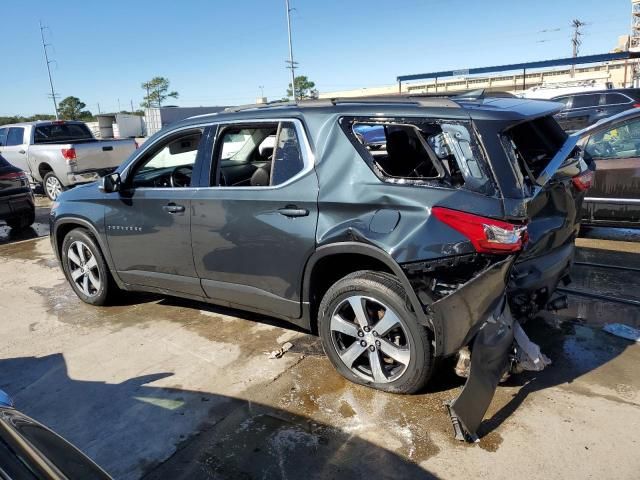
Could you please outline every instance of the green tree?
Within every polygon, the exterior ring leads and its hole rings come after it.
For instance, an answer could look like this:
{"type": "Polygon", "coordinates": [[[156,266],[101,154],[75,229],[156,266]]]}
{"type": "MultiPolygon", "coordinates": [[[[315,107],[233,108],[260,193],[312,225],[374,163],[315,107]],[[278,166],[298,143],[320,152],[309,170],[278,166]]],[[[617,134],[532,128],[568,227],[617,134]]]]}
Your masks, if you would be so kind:
{"type": "Polygon", "coordinates": [[[146,93],[141,104],[142,108],[161,107],[163,102],[168,98],[173,98],[177,99],[179,95],[177,91],[173,91],[169,92],[170,81],[164,77],[155,77],[149,81],[141,83],[142,88],[146,93]]]}
{"type": "Polygon", "coordinates": [[[83,109],[87,106],[78,97],[72,96],[68,96],[59,103],[58,107],[58,111],[60,118],[70,120],[87,120],[92,118],[92,112],[83,109]]]}
{"type": "MultiPolygon", "coordinates": [[[[308,77],[303,75],[301,76],[296,76],[294,80],[295,84],[296,95],[297,99],[313,99],[318,98],[318,91],[315,87],[315,83],[307,78],[308,77]]],[[[293,92],[291,83],[289,83],[287,91],[287,97],[293,97],[293,92]]]]}

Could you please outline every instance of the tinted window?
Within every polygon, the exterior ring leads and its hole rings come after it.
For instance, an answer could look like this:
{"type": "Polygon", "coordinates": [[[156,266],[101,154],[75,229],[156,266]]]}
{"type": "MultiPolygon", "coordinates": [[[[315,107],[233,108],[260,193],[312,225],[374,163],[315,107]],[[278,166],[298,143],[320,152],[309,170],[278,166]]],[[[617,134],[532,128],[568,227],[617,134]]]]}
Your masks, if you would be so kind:
{"type": "Polygon", "coordinates": [[[605,95],[605,99],[604,103],[608,105],[615,104],[629,103],[630,99],[624,95],[623,95],[619,93],[608,93],[606,94],[605,95]]]}
{"type": "Polygon", "coordinates": [[[26,421],[16,421],[14,424],[16,430],[37,449],[68,478],[97,479],[102,479],[106,478],[102,471],[98,469],[95,465],[73,447],[57,435],[39,425],[26,421]]]}
{"type": "Polygon", "coordinates": [[[304,165],[298,136],[295,127],[293,123],[285,122],[280,127],[271,170],[271,185],[278,185],[285,182],[303,170],[304,165]]]}
{"type": "Polygon", "coordinates": [[[600,94],[592,94],[590,95],[577,95],[573,97],[572,108],[582,108],[595,106],[599,104],[600,94]]]}
{"type": "Polygon", "coordinates": [[[585,149],[593,158],[623,158],[636,157],[640,156],[640,119],[636,119],[595,134],[591,136],[585,149]]]}
{"type": "Polygon", "coordinates": [[[86,140],[93,139],[91,132],[85,124],[72,124],[62,123],[60,124],[53,124],[40,126],[36,127],[34,134],[34,143],[68,142],[78,140],[86,140]]]}
{"type": "Polygon", "coordinates": [[[6,142],[6,146],[11,146],[22,145],[24,142],[24,128],[13,128],[9,128],[6,142]]]}
{"type": "Polygon", "coordinates": [[[0,146],[5,145],[6,145],[7,133],[8,135],[8,130],[7,128],[3,128],[1,129],[0,130],[0,146]]]}
{"type": "Polygon", "coordinates": [[[553,101],[557,102],[562,103],[566,106],[569,101],[569,99],[572,97],[568,96],[563,96],[565,97],[561,97],[553,99],[553,101]]]}

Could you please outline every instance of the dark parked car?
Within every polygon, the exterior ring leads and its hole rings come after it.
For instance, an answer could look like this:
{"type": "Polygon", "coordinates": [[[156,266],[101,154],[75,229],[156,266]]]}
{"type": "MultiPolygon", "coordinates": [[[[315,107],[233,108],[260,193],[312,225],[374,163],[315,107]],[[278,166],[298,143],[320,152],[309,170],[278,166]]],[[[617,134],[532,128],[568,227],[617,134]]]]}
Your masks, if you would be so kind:
{"type": "Polygon", "coordinates": [[[556,121],[568,132],[573,132],[584,128],[612,115],[634,108],[640,107],[640,89],[613,89],[598,91],[591,91],[559,96],[552,99],[565,105],[564,109],[555,115],[556,121]]]}
{"type": "Polygon", "coordinates": [[[624,112],[602,121],[580,132],[580,144],[596,163],[597,167],[593,184],[584,203],[582,222],[586,224],[625,227],[640,227],[640,110],[635,109],[624,112]]]}
{"type": "Polygon", "coordinates": [[[75,479],[98,480],[109,480],[110,478],[103,470],[76,448],[51,430],[13,408],[12,402],[6,394],[0,390],[0,478],[4,480],[21,480],[25,479],[60,480],[75,479]]]}
{"type": "MultiPolygon", "coordinates": [[[[305,102],[299,105],[254,107],[186,120],[158,133],[102,183],[82,186],[62,194],[51,212],[51,242],[71,285],[82,301],[101,306],[120,289],[148,291],[175,295],[277,316],[319,333],[328,357],[340,373],[352,381],[387,391],[409,393],[424,387],[438,358],[453,355],[473,341],[472,375],[487,375],[481,385],[498,384],[513,340],[512,320],[504,299],[508,287],[510,308],[518,318],[529,317],[548,304],[559,281],[568,276],[586,183],[577,181],[591,173],[572,137],[568,137],[553,118],[559,107],[557,103],[500,98],[459,100],[396,97],[305,102]],[[370,152],[355,134],[361,125],[383,129],[387,153],[370,152]],[[261,145],[275,135],[274,151],[261,145]]],[[[480,407],[493,393],[483,386],[472,404],[480,407]]]]}
{"type": "Polygon", "coordinates": [[[23,229],[28,227],[34,223],[35,219],[35,208],[34,199],[27,176],[22,170],[12,165],[8,162],[0,155],[0,220],[4,220],[12,229],[23,229]]]}

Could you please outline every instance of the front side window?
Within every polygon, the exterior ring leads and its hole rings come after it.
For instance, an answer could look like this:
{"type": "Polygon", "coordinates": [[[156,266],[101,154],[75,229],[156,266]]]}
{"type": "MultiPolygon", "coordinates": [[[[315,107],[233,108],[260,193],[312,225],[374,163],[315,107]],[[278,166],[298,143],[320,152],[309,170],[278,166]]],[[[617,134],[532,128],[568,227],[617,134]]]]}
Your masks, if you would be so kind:
{"type": "Polygon", "coordinates": [[[636,119],[592,135],[589,140],[585,148],[586,152],[594,158],[605,159],[637,157],[640,156],[640,119],[636,119]]]}
{"type": "Polygon", "coordinates": [[[136,167],[132,182],[132,187],[171,188],[188,187],[191,183],[191,178],[202,136],[202,131],[190,131],[166,141],[160,145],[136,167]]]}
{"type": "Polygon", "coordinates": [[[281,122],[239,126],[227,126],[222,130],[216,150],[217,166],[217,173],[212,171],[212,184],[222,186],[256,187],[277,186],[287,181],[303,170],[304,166],[303,157],[297,132],[293,122],[281,122]]]}
{"type": "Polygon", "coordinates": [[[0,146],[2,146],[6,145],[8,130],[7,128],[0,128],[0,146]]]}
{"type": "Polygon", "coordinates": [[[13,127],[8,130],[6,146],[16,146],[24,144],[24,128],[13,127]]]}

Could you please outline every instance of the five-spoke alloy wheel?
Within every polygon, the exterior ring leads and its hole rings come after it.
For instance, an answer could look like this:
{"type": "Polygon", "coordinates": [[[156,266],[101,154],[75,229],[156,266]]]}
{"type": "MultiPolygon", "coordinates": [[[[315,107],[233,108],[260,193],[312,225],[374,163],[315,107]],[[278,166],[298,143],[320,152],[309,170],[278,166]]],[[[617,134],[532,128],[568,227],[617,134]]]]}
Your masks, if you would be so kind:
{"type": "Polygon", "coordinates": [[[414,393],[425,385],[430,375],[433,362],[430,335],[427,329],[418,323],[407,299],[406,293],[397,278],[387,273],[368,271],[358,271],[344,277],[336,282],[325,294],[318,309],[318,327],[325,352],[338,371],[349,380],[382,390],[400,393],[414,393]]]}
{"type": "Polygon", "coordinates": [[[80,299],[87,303],[94,305],[106,305],[112,294],[118,290],[112,278],[101,252],[94,238],[86,229],[76,228],[67,233],[64,238],[61,250],[61,263],[66,276],[73,289],[80,299]]]}

